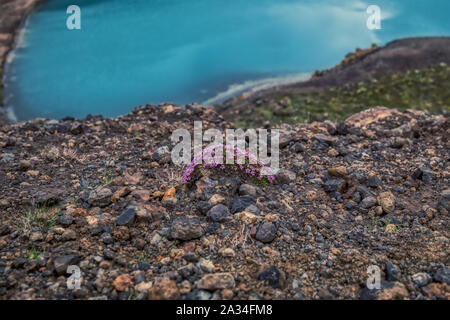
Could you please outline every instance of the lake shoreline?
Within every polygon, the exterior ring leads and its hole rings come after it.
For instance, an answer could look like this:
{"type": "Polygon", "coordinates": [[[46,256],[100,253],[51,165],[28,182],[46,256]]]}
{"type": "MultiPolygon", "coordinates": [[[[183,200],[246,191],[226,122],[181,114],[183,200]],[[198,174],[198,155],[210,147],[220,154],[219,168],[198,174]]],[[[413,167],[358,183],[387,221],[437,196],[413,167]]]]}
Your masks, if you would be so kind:
{"type": "MultiPolygon", "coordinates": [[[[273,86],[267,89],[245,93],[215,105],[218,110],[227,120],[239,123],[245,126],[249,124],[262,125],[264,118],[275,120],[279,118],[283,123],[286,118],[292,118],[298,115],[298,107],[302,105],[297,102],[282,102],[283,98],[289,99],[300,97],[309,102],[302,107],[306,107],[315,100],[316,96],[328,92],[328,101],[338,96],[335,90],[341,90],[351,86],[356,87],[364,82],[376,81],[370,84],[380,90],[381,84],[377,78],[390,76],[394,74],[401,79],[409,72],[424,70],[433,82],[434,75],[428,70],[440,65],[445,69],[450,65],[450,37],[417,37],[394,40],[382,47],[375,46],[365,50],[357,49],[355,53],[349,54],[344,58],[340,64],[330,69],[316,72],[309,80],[287,85],[273,86]],[[255,115],[257,120],[262,120],[254,124],[255,115]]],[[[324,114],[333,113],[331,109],[319,106],[319,110],[312,110],[318,117],[320,112],[324,114]]],[[[348,108],[341,116],[345,117],[360,111],[348,108]]],[[[304,119],[299,119],[300,122],[310,120],[321,120],[313,117],[309,120],[309,115],[304,119]]],[[[365,109],[373,106],[386,104],[364,105],[365,109]]],[[[397,105],[385,105],[389,107],[401,107],[397,105]]],[[[364,104],[358,94],[359,103],[364,104]]],[[[447,71],[444,71],[444,80],[446,79],[447,71]]],[[[449,110],[444,104],[443,110],[449,110]]],[[[421,103],[421,101],[408,101],[410,102],[421,103]]],[[[439,92],[440,97],[446,96],[439,92]]],[[[332,117],[330,120],[339,120],[332,117]]],[[[325,116],[322,120],[329,118],[325,116]]]]}
{"type": "Polygon", "coordinates": [[[0,4],[0,111],[0,122],[4,113],[3,106],[3,97],[2,93],[3,83],[3,73],[8,56],[14,49],[17,46],[19,37],[24,24],[29,15],[40,5],[48,0],[8,0],[5,2],[0,4]]]}

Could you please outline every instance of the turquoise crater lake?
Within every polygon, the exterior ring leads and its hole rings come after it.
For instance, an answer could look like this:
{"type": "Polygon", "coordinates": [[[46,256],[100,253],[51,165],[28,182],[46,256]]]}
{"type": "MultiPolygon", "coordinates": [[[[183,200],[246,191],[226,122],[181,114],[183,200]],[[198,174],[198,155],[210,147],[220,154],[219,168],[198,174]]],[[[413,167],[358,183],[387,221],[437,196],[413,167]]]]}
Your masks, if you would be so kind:
{"type": "Polygon", "coordinates": [[[93,1],[55,0],[47,2],[32,14],[26,22],[21,40],[6,66],[4,84],[5,103],[12,119],[23,120],[41,117],[58,119],[67,116],[82,118],[89,114],[100,114],[109,117],[125,114],[138,105],[168,102],[183,104],[195,102],[213,104],[251,88],[274,82],[298,81],[315,71],[335,65],[349,52],[358,47],[370,47],[373,42],[379,45],[398,38],[414,36],[446,36],[450,34],[449,12],[450,4],[449,0],[433,0],[375,1],[382,11],[382,30],[369,30],[366,26],[368,3],[363,1],[281,0],[129,0],[99,0],[93,1]],[[66,29],[67,6],[77,4],[81,9],[81,30],[66,29]]]}

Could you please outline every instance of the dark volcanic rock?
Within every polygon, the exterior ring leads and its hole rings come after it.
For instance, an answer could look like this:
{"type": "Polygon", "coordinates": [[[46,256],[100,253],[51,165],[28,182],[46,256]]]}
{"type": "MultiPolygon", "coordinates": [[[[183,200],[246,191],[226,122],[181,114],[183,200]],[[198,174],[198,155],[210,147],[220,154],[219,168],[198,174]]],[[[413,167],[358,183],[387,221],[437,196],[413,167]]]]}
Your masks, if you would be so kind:
{"type": "Polygon", "coordinates": [[[298,142],[296,142],[291,148],[292,151],[296,153],[299,153],[305,151],[305,147],[302,143],[298,142]]]}
{"type": "Polygon", "coordinates": [[[376,205],[377,203],[377,199],[375,197],[371,196],[364,198],[361,203],[361,206],[366,209],[368,209],[376,205]]]}
{"type": "Polygon", "coordinates": [[[367,186],[374,188],[381,186],[382,186],[382,182],[381,181],[378,177],[377,175],[372,175],[367,181],[367,186]]]}
{"type": "Polygon", "coordinates": [[[130,206],[125,209],[125,211],[117,218],[116,223],[117,225],[122,226],[128,226],[132,225],[135,220],[136,214],[136,207],[132,206],[130,206]]]}
{"type": "Polygon", "coordinates": [[[277,172],[275,176],[275,182],[278,184],[282,185],[286,184],[287,185],[291,183],[291,182],[295,182],[296,178],[296,176],[295,172],[288,170],[286,170],[282,169],[277,172]]]}
{"type": "Polygon", "coordinates": [[[59,217],[59,223],[64,226],[70,226],[73,222],[74,221],[73,217],[67,214],[64,214],[59,217]]]}
{"type": "Polygon", "coordinates": [[[68,266],[78,264],[80,260],[80,257],[76,255],[71,254],[69,255],[60,256],[54,260],[54,265],[55,271],[58,275],[62,275],[66,273],[67,271],[68,266]]]}
{"type": "Polygon", "coordinates": [[[24,266],[27,261],[25,258],[21,257],[17,258],[13,261],[13,262],[11,266],[11,267],[16,269],[21,268],[24,266]]]}
{"type": "Polygon", "coordinates": [[[112,191],[108,188],[104,187],[100,187],[90,192],[89,197],[86,201],[92,206],[104,207],[108,206],[111,202],[112,191]]]}
{"type": "Polygon", "coordinates": [[[222,204],[218,204],[210,209],[207,215],[212,221],[216,222],[220,222],[224,221],[231,216],[228,208],[222,204]]]}
{"type": "Polygon", "coordinates": [[[264,223],[260,225],[256,233],[255,238],[260,241],[264,243],[268,243],[274,240],[277,234],[277,229],[275,225],[273,223],[269,222],[264,222],[264,223]]]}
{"type": "Polygon", "coordinates": [[[62,200],[63,196],[63,190],[54,188],[49,188],[38,191],[35,195],[34,198],[34,204],[39,205],[45,205],[49,206],[54,205],[58,203],[62,200]]]}
{"type": "Polygon", "coordinates": [[[195,183],[197,196],[204,198],[207,198],[210,194],[214,192],[214,189],[217,183],[217,182],[213,180],[208,177],[204,176],[197,181],[195,183]]]}
{"type": "Polygon", "coordinates": [[[338,138],[332,136],[328,136],[323,134],[317,134],[313,136],[313,138],[319,141],[327,144],[331,146],[335,144],[338,140],[338,138]]]}
{"type": "Polygon", "coordinates": [[[412,276],[412,280],[415,286],[419,287],[418,288],[426,286],[432,279],[430,275],[426,273],[422,272],[421,273],[417,273],[412,276]]]}
{"type": "Polygon", "coordinates": [[[448,284],[449,286],[450,284],[450,267],[446,266],[447,267],[443,267],[437,270],[433,277],[435,281],[448,284]]]}
{"type": "Polygon", "coordinates": [[[427,168],[423,168],[422,171],[422,176],[421,181],[422,179],[423,183],[427,183],[428,184],[432,182],[436,179],[436,173],[433,171],[427,168]]]}
{"type": "Polygon", "coordinates": [[[2,236],[6,235],[10,233],[10,227],[6,225],[4,225],[0,227],[0,236],[2,236]]]}
{"type": "Polygon", "coordinates": [[[444,208],[448,211],[450,212],[450,189],[449,189],[442,191],[438,202],[438,208],[444,208]]]}
{"type": "Polygon", "coordinates": [[[179,218],[172,223],[171,234],[172,238],[180,240],[190,240],[200,238],[205,232],[198,219],[192,218],[179,218]]]}
{"type": "Polygon", "coordinates": [[[269,285],[275,289],[281,288],[280,279],[281,272],[274,266],[271,266],[258,275],[258,280],[266,282],[269,285]]]}
{"type": "Polygon", "coordinates": [[[422,180],[423,172],[421,169],[416,169],[411,176],[413,179],[418,180],[422,180]]]}
{"type": "Polygon", "coordinates": [[[232,205],[231,212],[232,214],[237,213],[243,211],[248,207],[251,205],[257,204],[256,203],[256,199],[253,197],[249,195],[244,195],[246,196],[238,196],[234,198],[232,205]]]}
{"type": "Polygon", "coordinates": [[[248,184],[242,184],[239,188],[239,195],[243,196],[248,195],[254,197],[256,197],[257,193],[257,189],[253,186],[248,184]]]}
{"type": "Polygon", "coordinates": [[[70,133],[74,135],[78,135],[82,133],[83,133],[83,128],[82,124],[78,123],[73,123],[70,128],[69,131],[70,133]]]}
{"type": "Polygon", "coordinates": [[[112,233],[107,232],[104,232],[100,237],[100,238],[104,244],[110,244],[114,243],[114,239],[111,234],[112,233]]]}
{"type": "Polygon", "coordinates": [[[204,215],[206,215],[210,209],[211,209],[213,205],[207,201],[199,201],[196,207],[199,212],[204,215]]]}
{"type": "Polygon", "coordinates": [[[386,262],[385,267],[386,265],[386,270],[387,280],[390,281],[399,281],[401,277],[401,272],[400,268],[396,265],[389,262],[386,262]]]}
{"type": "Polygon", "coordinates": [[[343,179],[331,179],[333,180],[328,180],[323,186],[325,191],[328,192],[341,192],[345,189],[346,185],[346,181],[343,179]]]}
{"type": "Polygon", "coordinates": [[[367,187],[363,186],[358,186],[356,189],[356,190],[362,197],[363,198],[369,197],[374,195],[367,187]]]}

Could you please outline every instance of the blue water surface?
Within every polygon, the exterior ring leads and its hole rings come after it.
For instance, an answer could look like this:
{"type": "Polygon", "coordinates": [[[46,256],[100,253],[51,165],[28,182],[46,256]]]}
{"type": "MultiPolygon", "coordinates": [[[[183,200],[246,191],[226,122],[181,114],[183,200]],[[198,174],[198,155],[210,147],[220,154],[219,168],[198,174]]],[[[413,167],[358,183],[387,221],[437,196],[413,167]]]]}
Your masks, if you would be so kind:
{"type": "Polygon", "coordinates": [[[158,0],[53,0],[42,5],[28,20],[19,46],[10,57],[5,73],[5,103],[12,111],[11,116],[23,120],[39,117],[58,119],[67,116],[82,118],[89,114],[101,114],[108,117],[126,114],[136,106],[149,103],[155,104],[166,102],[185,104],[193,102],[213,104],[251,87],[274,81],[288,81],[304,79],[306,74],[335,65],[349,52],[358,47],[365,48],[374,43],[381,45],[398,38],[414,36],[450,36],[450,0],[415,0],[366,2],[358,0],[158,0]],[[367,16],[366,9],[371,4],[379,5],[382,15],[381,30],[369,30],[366,25],[367,16]],[[81,9],[81,30],[68,30],[66,26],[67,6],[77,4],[81,9]]]}

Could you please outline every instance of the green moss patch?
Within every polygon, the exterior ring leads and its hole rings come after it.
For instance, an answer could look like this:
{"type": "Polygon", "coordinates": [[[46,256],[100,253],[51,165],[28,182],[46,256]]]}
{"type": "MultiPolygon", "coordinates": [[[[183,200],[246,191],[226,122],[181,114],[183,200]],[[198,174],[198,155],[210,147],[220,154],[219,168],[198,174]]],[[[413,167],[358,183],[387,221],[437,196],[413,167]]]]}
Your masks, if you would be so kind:
{"type": "Polygon", "coordinates": [[[430,68],[421,70],[413,70],[403,73],[395,73],[373,76],[359,83],[337,87],[315,92],[305,93],[284,93],[272,98],[268,102],[256,107],[255,112],[248,116],[239,113],[239,126],[247,126],[258,125],[268,120],[272,123],[285,123],[308,122],[327,119],[334,120],[342,120],[353,114],[375,106],[385,106],[401,110],[410,109],[419,109],[437,113],[450,110],[450,66],[443,63],[430,68]]]}

